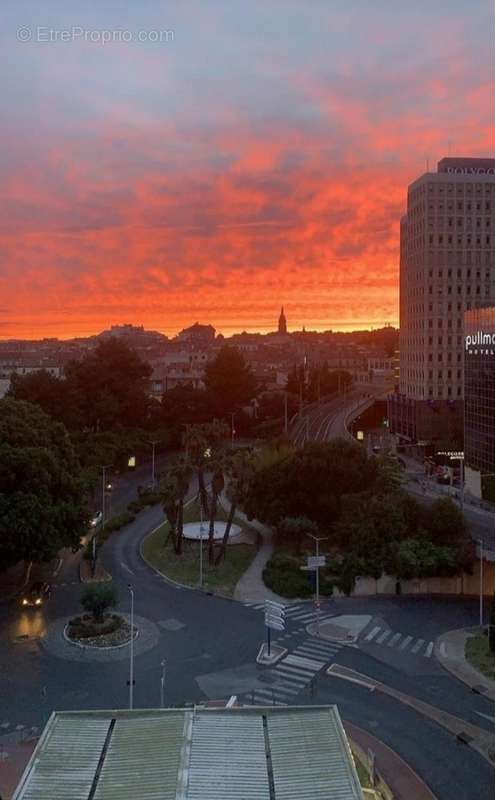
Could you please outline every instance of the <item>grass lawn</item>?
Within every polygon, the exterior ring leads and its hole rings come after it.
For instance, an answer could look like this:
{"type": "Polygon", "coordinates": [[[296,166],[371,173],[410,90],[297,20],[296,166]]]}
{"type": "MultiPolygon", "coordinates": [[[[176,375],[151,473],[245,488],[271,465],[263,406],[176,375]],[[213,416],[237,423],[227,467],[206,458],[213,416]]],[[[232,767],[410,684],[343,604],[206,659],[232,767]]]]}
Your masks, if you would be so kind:
{"type": "MultiPolygon", "coordinates": [[[[143,548],[145,558],[168,577],[180,583],[196,587],[199,583],[199,554],[200,542],[183,539],[183,555],[177,556],[174,551],[168,523],[165,523],[151,535],[146,538],[143,548]]],[[[256,554],[256,548],[254,544],[228,545],[225,559],[218,567],[208,566],[208,545],[206,537],[203,542],[203,583],[206,590],[232,596],[236,584],[248,567],[256,554]]],[[[195,501],[184,508],[184,522],[199,521],[199,505],[195,501]]],[[[226,514],[219,505],[216,519],[226,521],[226,514]]],[[[249,530],[243,523],[236,519],[235,523],[245,530],[249,530]]]]}
{"type": "Polygon", "coordinates": [[[353,753],[355,765],[360,783],[363,788],[373,788],[369,779],[369,775],[368,770],[363,763],[355,753],[353,753]]]}
{"type": "Polygon", "coordinates": [[[470,664],[476,668],[487,677],[495,681],[495,653],[489,652],[488,637],[480,634],[469,638],[466,643],[465,655],[470,664]]]}

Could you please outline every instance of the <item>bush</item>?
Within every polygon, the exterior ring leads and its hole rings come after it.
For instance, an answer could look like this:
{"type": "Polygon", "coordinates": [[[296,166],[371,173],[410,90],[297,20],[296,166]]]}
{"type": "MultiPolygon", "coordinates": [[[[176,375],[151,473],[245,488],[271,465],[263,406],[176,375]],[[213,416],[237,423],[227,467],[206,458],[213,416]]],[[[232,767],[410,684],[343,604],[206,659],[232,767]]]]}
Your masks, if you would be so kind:
{"type": "Polygon", "coordinates": [[[91,613],[95,623],[101,623],[104,617],[104,613],[108,608],[117,606],[118,600],[118,596],[116,588],[113,583],[106,583],[102,584],[91,584],[86,586],[83,591],[81,597],[81,604],[85,611],[91,613]]]}
{"type": "Polygon", "coordinates": [[[112,613],[100,623],[95,623],[93,619],[87,615],[75,618],[69,622],[68,634],[70,638],[74,638],[81,639],[90,638],[101,635],[107,635],[117,630],[122,626],[123,622],[122,618],[112,613]]]}
{"type": "Polygon", "coordinates": [[[263,572],[263,580],[266,586],[276,593],[288,598],[303,597],[307,597],[311,596],[313,592],[308,578],[308,574],[300,570],[300,563],[298,559],[285,555],[275,554],[268,561],[263,572]]]}
{"type": "Polygon", "coordinates": [[[127,511],[113,517],[108,523],[106,523],[102,532],[103,536],[105,531],[109,534],[110,533],[120,529],[126,525],[129,524],[135,520],[136,516],[135,514],[130,512],[131,511],[127,511]]]}

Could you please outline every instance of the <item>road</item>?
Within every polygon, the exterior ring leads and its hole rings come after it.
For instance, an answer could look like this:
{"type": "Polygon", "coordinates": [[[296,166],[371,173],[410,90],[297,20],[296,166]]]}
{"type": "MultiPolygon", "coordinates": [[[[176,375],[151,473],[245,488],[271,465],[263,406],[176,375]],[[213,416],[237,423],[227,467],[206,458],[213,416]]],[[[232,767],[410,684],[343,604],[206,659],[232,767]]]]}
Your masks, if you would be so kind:
{"type": "MultiPolygon", "coordinates": [[[[481,696],[474,695],[438,666],[431,645],[441,632],[477,622],[477,605],[468,601],[446,601],[423,598],[346,598],[324,601],[323,617],[343,613],[370,617],[355,646],[324,644],[307,635],[305,627],[313,615],[311,603],[293,604],[289,609],[283,642],[293,662],[286,667],[258,668],[254,659],[264,634],[262,612],[254,607],[172,586],[156,574],[142,560],[138,551],[143,538],[162,521],[163,512],[158,506],[142,512],[134,523],[110,538],[103,551],[104,566],[112,573],[120,594],[122,611],[129,611],[129,581],[135,591],[135,614],[154,624],[158,633],[155,645],[136,657],[134,707],[157,707],[160,695],[161,660],[167,663],[165,701],[168,706],[236,695],[246,702],[257,701],[297,704],[337,702],[344,718],[378,736],[409,761],[441,799],[482,800],[490,797],[494,771],[483,758],[423,715],[389,697],[331,676],[317,666],[335,663],[357,670],[401,691],[453,713],[495,735],[495,705],[481,696]]],[[[64,562],[55,580],[52,598],[43,609],[25,612],[15,604],[0,607],[0,724],[6,735],[17,725],[43,726],[53,709],[126,707],[128,699],[128,657],[98,663],[86,657],[79,661],[56,655],[45,646],[57,621],[79,611],[78,555],[64,562]]]]}
{"type": "MultiPolygon", "coordinates": [[[[329,441],[337,437],[347,438],[351,436],[346,426],[346,422],[353,409],[361,408],[361,404],[365,405],[369,396],[358,390],[348,394],[346,398],[339,397],[319,407],[310,408],[304,418],[295,420],[291,433],[294,443],[301,446],[307,441],[329,441]]],[[[471,534],[476,541],[483,540],[485,550],[495,555],[495,513],[471,503],[466,497],[464,514],[468,522],[471,534]]],[[[405,480],[404,487],[424,505],[430,505],[445,494],[441,487],[432,479],[425,476],[421,465],[407,458],[407,467],[404,473],[405,480]]]]}

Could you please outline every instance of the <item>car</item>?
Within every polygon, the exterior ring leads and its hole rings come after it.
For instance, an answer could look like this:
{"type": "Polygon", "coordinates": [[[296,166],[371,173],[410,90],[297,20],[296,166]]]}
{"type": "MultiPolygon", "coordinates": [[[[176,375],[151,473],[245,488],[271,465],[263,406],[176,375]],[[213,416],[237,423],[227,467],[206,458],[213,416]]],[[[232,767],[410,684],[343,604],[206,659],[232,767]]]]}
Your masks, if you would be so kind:
{"type": "Polygon", "coordinates": [[[95,528],[101,523],[103,518],[103,514],[102,511],[98,511],[92,518],[90,523],[90,527],[95,528]]]}
{"type": "Polygon", "coordinates": [[[21,604],[23,607],[40,606],[49,599],[51,592],[51,588],[49,584],[45,582],[39,581],[31,584],[28,590],[24,592],[21,598],[21,604]]]}

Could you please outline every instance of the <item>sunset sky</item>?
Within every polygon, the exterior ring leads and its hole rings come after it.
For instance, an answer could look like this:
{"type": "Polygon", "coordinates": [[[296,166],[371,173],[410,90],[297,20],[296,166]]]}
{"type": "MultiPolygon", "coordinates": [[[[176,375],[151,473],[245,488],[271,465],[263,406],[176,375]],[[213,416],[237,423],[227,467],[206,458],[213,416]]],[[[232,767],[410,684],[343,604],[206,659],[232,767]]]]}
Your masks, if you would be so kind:
{"type": "Polygon", "coordinates": [[[88,335],[116,323],[129,322],[172,334],[194,321],[210,322],[221,332],[273,329],[283,302],[290,328],[351,329],[398,322],[398,231],[408,183],[447,154],[495,157],[495,2],[470,0],[415,1],[369,0],[84,0],[3,0],[0,40],[2,95],[0,143],[0,338],[88,335]],[[103,43],[104,30],[115,40],[103,43]]]}

